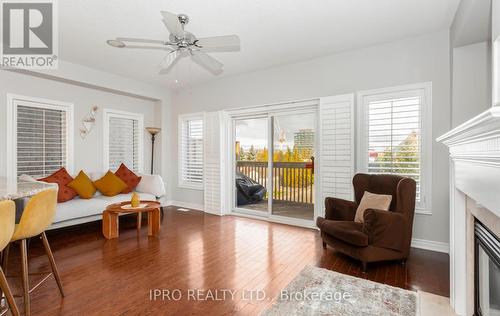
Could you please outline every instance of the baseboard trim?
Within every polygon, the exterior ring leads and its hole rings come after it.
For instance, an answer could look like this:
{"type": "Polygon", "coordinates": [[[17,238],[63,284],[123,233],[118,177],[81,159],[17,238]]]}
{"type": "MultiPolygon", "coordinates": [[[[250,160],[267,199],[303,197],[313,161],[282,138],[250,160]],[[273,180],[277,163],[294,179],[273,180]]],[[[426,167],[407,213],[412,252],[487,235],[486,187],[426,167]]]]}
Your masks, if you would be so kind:
{"type": "Polygon", "coordinates": [[[203,211],[204,210],[204,206],[200,204],[193,203],[180,201],[172,200],[167,200],[166,202],[166,206],[177,206],[179,207],[191,209],[203,211]]]}
{"type": "Polygon", "coordinates": [[[428,250],[444,253],[449,253],[449,244],[447,243],[421,239],[415,238],[413,238],[411,243],[411,247],[428,250]]]}
{"type": "Polygon", "coordinates": [[[500,316],[500,310],[494,309],[490,309],[490,316],[500,316]]]}

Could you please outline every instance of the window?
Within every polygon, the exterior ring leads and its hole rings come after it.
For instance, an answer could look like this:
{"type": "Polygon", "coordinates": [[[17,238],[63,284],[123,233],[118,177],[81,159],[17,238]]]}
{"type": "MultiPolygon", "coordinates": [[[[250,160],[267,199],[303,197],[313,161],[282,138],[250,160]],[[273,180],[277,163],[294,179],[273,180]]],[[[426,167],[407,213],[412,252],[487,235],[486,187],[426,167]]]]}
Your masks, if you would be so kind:
{"type": "Polygon", "coordinates": [[[416,205],[420,212],[430,212],[430,183],[431,143],[427,138],[431,136],[430,106],[431,102],[431,84],[418,84],[414,85],[359,93],[358,102],[360,109],[359,169],[364,172],[376,174],[393,174],[413,178],[417,184],[416,205]]]}
{"type": "Polygon", "coordinates": [[[192,114],[179,116],[179,186],[182,187],[196,189],[203,189],[203,114],[192,114]]]}
{"type": "Polygon", "coordinates": [[[130,169],[136,172],[142,172],[143,138],[143,114],[125,112],[116,110],[104,109],[104,157],[104,170],[116,170],[122,162],[130,169]]]}
{"type": "Polygon", "coordinates": [[[8,100],[8,134],[8,146],[10,154],[8,164],[11,176],[18,176],[24,174],[37,178],[48,176],[62,167],[66,167],[72,173],[72,150],[73,106],[62,102],[9,95],[8,100]]]}

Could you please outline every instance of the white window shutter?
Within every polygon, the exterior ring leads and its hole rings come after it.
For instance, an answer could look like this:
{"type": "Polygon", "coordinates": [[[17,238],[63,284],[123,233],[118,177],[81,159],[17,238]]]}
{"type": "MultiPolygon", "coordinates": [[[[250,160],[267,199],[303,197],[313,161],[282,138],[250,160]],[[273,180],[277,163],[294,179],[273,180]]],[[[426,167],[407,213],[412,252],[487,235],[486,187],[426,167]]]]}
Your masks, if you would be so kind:
{"type": "Polygon", "coordinates": [[[18,101],[16,117],[17,124],[16,128],[17,132],[16,138],[17,144],[17,175],[26,174],[36,178],[48,176],[63,167],[67,167],[68,147],[67,119],[68,113],[66,109],[59,108],[45,107],[41,104],[32,105],[28,102],[24,102],[18,101]]]}
{"type": "Polygon", "coordinates": [[[224,214],[223,207],[224,194],[222,188],[224,182],[222,169],[224,158],[222,151],[223,147],[223,133],[225,122],[223,111],[205,113],[204,122],[204,207],[204,212],[220,215],[224,214]]]}
{"type": "Polygon", "coordinates": [[[399,97],[388,98],[381,100],[367,102],[366,107],[368,118],[366,126],[365,141],[368,147],[366,152],[359,153],[368,157],[367,168],[367,173],[382,174],[391,174],[413,178],[417,184],[417,189],[416,200],[420,203],[421,153],[421,116],[422,98],[418,96],[412,97],[399,97]]]}
{"type": "Polygon", "coordinates": [[[179,117],[179,154],[180,152],[179,161],[179,185],[182,187],[203,190],[203,164],[204,164],[203,160],[205,143],[204,126],[204,119],[202,114],[183,116],[179,117]]]}
{"type": "Polygon", "coordinates": [[[418,211],[431,212],[431,191],[432,182],[429,174],[431,173],[432,153],[430,146],[432,146],[432,123],[431,112],[432,100],[432,83],[418,83],[414,84],[367,91],[358,92],[359,123],[358,130],[358,171],[374,174],[391,174],[411,178],[416,181],[416,207],[418,211]]]}
{"type": "Polygon", "coordinates": [[[122,163],[135,172],[139,172],[139,158],[141,154],[139,147],[140,134],[139,125],[139,120],[127,118],[115,117],[110,117],[109,122],[109,170],[117,170],[122,163]]]}
{"type": "Polygon", "coordinates": [[[319,156],[320,160],[319,165],[319,180],[320,199],[317,203],[323,204],[326,197],[334,197],[343,199],[352,200],[353,196],[352,179],[354,175],[354,94],[344,95],[320,98],[319,115],[319,156]]]}
{"type": "Polygon", "coordinates": [[[130,169],[139,173],[143,172],[143,158],[144,118],[142,114],[138,113],[126,112],[118,110],[105,108],[103,111],[103,171],[111,170],[114,171],[123,163],[130,169]]]}

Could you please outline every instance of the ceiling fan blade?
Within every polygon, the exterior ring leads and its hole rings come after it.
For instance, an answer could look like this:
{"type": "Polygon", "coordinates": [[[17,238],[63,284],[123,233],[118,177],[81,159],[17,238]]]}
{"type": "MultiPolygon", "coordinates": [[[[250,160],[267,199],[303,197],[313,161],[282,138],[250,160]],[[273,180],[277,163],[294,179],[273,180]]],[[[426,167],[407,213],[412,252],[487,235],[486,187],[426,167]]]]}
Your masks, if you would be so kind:
{"type": "Polygon", "coordinates": [[[212,74],[217,75],[221,74],[223,71],[223,64],[217,60],[203,52],[202,51],[192,50],[191,52],[191,56],[192,60],[212,73],[212,74]]]}
{"type": "Polygon", "coordinates": [[[182,54],[177,50],[170,52],[163,60],[160,64],[159,66],[161,69],[159,73],[160,74],[167,74],[172,68],[179,60],[182,56],[182,54]]]}
{"type": "Polygon", "coordinates": [[[179,20],[177,15],[167,11],[161,11],[161,13],[163,17],[163,22],[170,33],[177,37],[178,38],[184,38],[185,33],[182,25],[179,20]]]}
{"type": "Polygon", "coordinates": [[[228,35],[226,36],[218,36],[198,39],[195,43],[197,46],[201,47],[203,51],[209,51],[213,52],[220,51],[218,52],[229,51],[240,51],[240,38],[236,35],[228,35]]]}
{"type": "Polygon", "coordinates": [[[174,48],[172,48],[168,46],[158,46],[140,45],[127,45],[122,48],[140,49],[150,49],[159,50],[170,51],[174,48]]]}
{"type": "Polygon", "coordinates": [[[166,42],[167,41],[159,40],[146,39],[136,38],[119,37],[115,39],[123,42],[144,43],[157,44],[165,44],[166,42]]]}

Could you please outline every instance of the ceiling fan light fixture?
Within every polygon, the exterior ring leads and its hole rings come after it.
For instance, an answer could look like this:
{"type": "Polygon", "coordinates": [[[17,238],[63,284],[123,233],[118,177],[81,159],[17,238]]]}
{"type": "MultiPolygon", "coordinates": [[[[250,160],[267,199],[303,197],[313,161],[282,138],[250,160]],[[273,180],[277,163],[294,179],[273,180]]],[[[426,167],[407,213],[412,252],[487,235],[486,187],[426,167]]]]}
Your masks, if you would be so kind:
{"type": "MultiPolygon", "coordinates": [[[[195,35],[184,29],[185,25],[189,23],[189,17],[185,14],[176,14],[166,11],[161,11],[162,21],[169,33],[169,41],[154,39],[119,37],[106,41],[108,45],[116,48],[137,49],[154,49],[167,51],[167,54],[160,64],[159,75],[168,74],[171,69],[181,58],[188,57],[214,75],[220,75],[223,71],[223,64],[206,53],[212,52],[231,52],[240,50],[240,38],[236,35],[215,36],[197,39],[195,35]]],[[[180,80],[175,80],[176,84],[180,84],[180,80]]]]}
{"type": "Polygon", "coordinates": [[[123,41],[115,40],[106,40],[107,44],[113,47],[120,48],[122,48],[126,46],[124,42],[123,41]]]}

